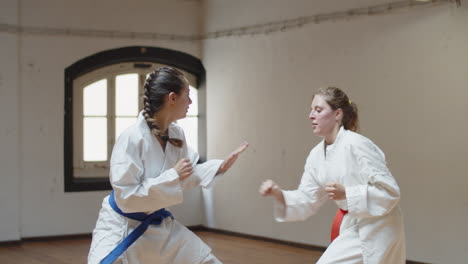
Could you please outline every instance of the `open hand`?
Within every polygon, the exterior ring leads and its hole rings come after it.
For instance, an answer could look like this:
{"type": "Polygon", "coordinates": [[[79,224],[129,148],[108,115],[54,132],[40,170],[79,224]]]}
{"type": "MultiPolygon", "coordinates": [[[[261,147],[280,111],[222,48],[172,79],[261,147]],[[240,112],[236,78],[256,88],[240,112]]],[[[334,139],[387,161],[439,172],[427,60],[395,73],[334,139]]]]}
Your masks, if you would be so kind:
{"type": "Polygon", "coordinates": [[[221,174],[227,171],[235,162],[240,154],[246,150],[249,144],[246,142],[245,142],[242,144],[227,157],[221,165],[216,175],[221,174]]]}

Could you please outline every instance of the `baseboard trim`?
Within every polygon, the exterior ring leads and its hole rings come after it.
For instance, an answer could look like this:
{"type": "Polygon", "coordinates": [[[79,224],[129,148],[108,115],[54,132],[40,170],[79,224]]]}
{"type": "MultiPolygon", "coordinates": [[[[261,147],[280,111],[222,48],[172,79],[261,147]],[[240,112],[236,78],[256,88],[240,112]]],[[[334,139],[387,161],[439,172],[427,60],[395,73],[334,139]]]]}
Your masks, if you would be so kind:
{"type": "Polygon", "coordinates": [[[25,242],[44,241],[64,240],[85,239],[91,239],[92,235],[91,233],[87,233],[85,234],[78,234],[64,235],[48,236],[28,237],[22,238],[19,240],[4,241],[0,241],[0,246],[15,246],[20,245],[25,242]]]}
{"type": "Polygon", "coordinates": [[[310,250],[321,251],[321,252],[325,251],[326,247],[307,244],[278,239],[261,236],[248,234],[237,232],[220,229],[207,227],[203,226],[196,226],[192,227],[187,227],[193,231],[204,231],[233,236],[262,241],[290,246],[298,248],[306,249],[310,250]]]}
{"type": "Polygon", "coordinates": [[[27,237],[22,239],[21,241],[27,242],[30,241],[40,241],[59,240],[65,240],[84,239],[90,239],[92,238],[92,234],[90,233],[86,233],[84,234],[80,234],[60,235],[53,236],[37,237],[27,237]]]}
{"type": "Polygon", "coordinates": [[[6,241],[0,241],[0,247],[6,246],[4,247],[13,246],[17,246],[21,244],[23,242],[20,240],[10,240],[6,241]]]}
{"type": "MultiPolygon", "coordinates": [[[[194,232],[200,231],[201,232],[209,232],[238,237],[273,243],[305,249],[323,252],[326,250],[326,247],[307,244],[272,238],[262,236],[247,234],[239,232],[207,227],[203,225],[196,225],[192,226],[187,226],[188,229],[194,232]]],[[[60,235],[54,236],[31,237],[23,238],[20,240],[8,241],[4,241],[0,242],[0,246],[16,246],[20,245],[25,242],[34,241],[41,241],[62,240],[85,239],[89,239],[93,236],[90,232],[85,234],[60,235]]],[[[431,264],[429,263],[407,260],[405,264],[431,264]]]]}

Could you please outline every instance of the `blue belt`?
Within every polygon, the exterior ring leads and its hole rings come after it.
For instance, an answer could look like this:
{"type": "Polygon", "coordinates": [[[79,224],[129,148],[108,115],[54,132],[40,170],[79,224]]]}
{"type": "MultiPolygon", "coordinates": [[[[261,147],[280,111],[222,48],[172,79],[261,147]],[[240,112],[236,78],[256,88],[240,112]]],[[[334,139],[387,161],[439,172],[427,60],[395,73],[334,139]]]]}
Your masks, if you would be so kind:
{"type": "Polygon", "coordinates": [[[103,264],[111,264],[129,247],[145,232],[150,225],[157,225],[161,224],[163,220],[167,217],[173,218],[172,214],[164,208],[157,211],[151,214],[141,213],[125,213],[120,210],[117,205],[115,201],[114,195],[114,191],[112,191],[109,197],[109,202],[112,208],[119,214],[128,218],[142,222],[142,223],[136,228],[115,247],[100,263],[103,264]]]}

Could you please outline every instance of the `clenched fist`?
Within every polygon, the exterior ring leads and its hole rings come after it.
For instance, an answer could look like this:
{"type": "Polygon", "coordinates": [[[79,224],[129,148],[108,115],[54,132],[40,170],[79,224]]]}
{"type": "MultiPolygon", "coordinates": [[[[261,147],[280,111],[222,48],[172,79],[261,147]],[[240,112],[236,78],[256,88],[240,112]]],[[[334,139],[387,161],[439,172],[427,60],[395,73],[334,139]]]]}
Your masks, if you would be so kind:
{"type": "Polygon", "coordinates": [[[182,159],[177,162],[177,163],[174,167],[174,168],[178,174],[181,181],[189,177],[193,172],[193,168],[191,163],[189,159],[182,159]]]}
{"type": "Polygon", "coordinates": [[[327,193],[330,200],[342,200],[346,199],[346,195],[345,188],[342,184],[334,183],[329,183],[327,184],[326,185],[325,190],[327,193]]]}
{"type": "Polygon", "coordinates": [[[285,203],[284,198],[284,194],[283,196],[282,190],[274,181],[270,180],[265,180],[261,185],[259,189],[259,193],[263,196],[273,196],[278,202],[285,203]]]}

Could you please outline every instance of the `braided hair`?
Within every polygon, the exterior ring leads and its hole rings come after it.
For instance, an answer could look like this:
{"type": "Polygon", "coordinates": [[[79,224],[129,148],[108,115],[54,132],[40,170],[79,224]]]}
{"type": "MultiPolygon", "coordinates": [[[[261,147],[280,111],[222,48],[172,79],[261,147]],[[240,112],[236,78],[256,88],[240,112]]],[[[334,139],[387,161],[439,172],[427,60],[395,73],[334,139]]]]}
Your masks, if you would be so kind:
{"type": "Polygon", "coordinates": [[[326,88],[321,88],[313,95],[322,95],[333,110],[342,109],[343,111],[343,116],[342,123],[345,129],[350,130],[355,132],[359,129],[358,120],[358,110],[357,105],[350,100],[346,94],[340,89],[336,87],[324,87],[326,88]]]}
{"type": "Polygon", "coordinates": [[[166,95],[172,92],[179,94],[188,83],[182,72],[170,67],[160,67],[149,74],[144,85],[143,106],[143,115],[153,135],[166,142],[168,142],[179,148],[183,146],[183,142],[181,139],[171,138],[167,135],[163,135],[161,130],[158,127],[154,118],[154,114],[160,111],[164,104],[166,95]]]}

